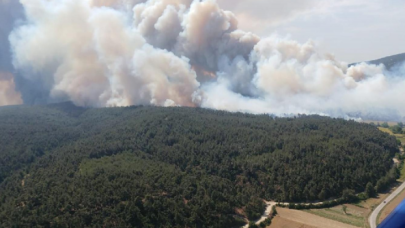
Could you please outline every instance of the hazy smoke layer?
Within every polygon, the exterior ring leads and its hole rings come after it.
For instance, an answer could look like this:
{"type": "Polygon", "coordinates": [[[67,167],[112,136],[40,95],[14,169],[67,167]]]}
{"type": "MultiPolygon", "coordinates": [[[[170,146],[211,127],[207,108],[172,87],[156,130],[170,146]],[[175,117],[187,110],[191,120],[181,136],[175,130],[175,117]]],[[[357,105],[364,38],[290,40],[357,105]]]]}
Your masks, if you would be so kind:
{"type": "Polygon", "coordinates": [[[331,56],[319,52],[315,44],[311,42],[300,44],[294,41],[274,36],[262,39],[251,33],[238,30],[238,21],[231,12],[220,9],[215,0],[101,0],[20,0],[25,12],[26,22],[15,27],[10,36],[14,66],[18,73],[14,80],[26,103],[48,102],[70,100],[79,105],[98,107],[136,105],[140,104],[166,106],[194,106],[233,111],[244,111],[254,113],[272,113],[280,115],[294,113],[315,113],[343,117],[385,118],[396,119],[405,117],[405,79],[400,69],[393,73],[386,72],[383,66],[361,64],[348,68],[347,64],[337,61],[331,56]]]}
{"type": "Polygon", "coordinates": [[[22,102],[20,94],[15,90],[15,86],[14,79],[12,74],[7,72],[0,72],[0,106],[6,105],[10,105],[21,104],[22,102]]]}
{"type": "Polygon", "coordinates": [[[16,90],[14,81],[14,77],[12,74],[14,71],[11,60],[10,53],[10,44],[8,38],[9,35],[12,30],[15,23],[18,18],[22,18],[23,16],[22,8],[18,1],[8,0],[0,0],[0,106],[5,105],[22,104],[21,96],[16,90]]]}

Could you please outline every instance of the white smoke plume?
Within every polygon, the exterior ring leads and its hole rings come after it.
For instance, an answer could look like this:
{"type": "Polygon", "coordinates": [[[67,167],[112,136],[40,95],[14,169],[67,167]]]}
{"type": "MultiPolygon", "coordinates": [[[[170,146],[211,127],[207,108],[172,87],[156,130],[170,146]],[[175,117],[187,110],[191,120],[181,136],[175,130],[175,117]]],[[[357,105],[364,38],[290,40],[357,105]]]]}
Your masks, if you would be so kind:
{"type": "Polygon", "coordinates": [[[9,38],[13,55],[13,64],[19,74],[16,84],[22,81],[35,87],[32,93],[22,91],[25,103],[64,101],[69,100],[78,105],[99,107],[137,105],[186,106],[255,113],[292,114],[321,114],[340,117],[389,118],[401,118],[405,116],[405,80],[403,72],[389,73],[383,66],[369,65],[364,63],[349,67],[347,63],[340,62],[330,55],[321,53],[312,41],[302,44],[289,39],[276,36],[265,38],[238,29],[238,20],[232,12],[221,10],[215,0],[20,0],[25,12],[26,22],[15,27],[9,38]]]}

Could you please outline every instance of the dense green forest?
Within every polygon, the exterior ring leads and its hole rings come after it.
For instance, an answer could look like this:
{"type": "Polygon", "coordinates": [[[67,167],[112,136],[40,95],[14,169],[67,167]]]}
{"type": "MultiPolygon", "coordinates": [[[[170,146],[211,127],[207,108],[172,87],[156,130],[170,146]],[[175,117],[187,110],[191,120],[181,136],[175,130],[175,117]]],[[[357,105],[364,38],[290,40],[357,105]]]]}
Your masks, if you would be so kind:
{"type": "Polygon", "coordinates": [[[370,125],[318,116],[300,116],[293,118],[278,118],[267,115],[253,115],[192,108],[173,108],[139,107],[89,109],[76,107],[68,103],[43,106],[0,107],[0,227],[230,227],[236,227],[244,223],[242,217],[256,218],[264,211],[263,199],[287,202],[309,202],[339,197],[346,191],[363,192],[368,184],[384,183],[392,166],[392,159],[399,150],[396,139],[370,125]]]}

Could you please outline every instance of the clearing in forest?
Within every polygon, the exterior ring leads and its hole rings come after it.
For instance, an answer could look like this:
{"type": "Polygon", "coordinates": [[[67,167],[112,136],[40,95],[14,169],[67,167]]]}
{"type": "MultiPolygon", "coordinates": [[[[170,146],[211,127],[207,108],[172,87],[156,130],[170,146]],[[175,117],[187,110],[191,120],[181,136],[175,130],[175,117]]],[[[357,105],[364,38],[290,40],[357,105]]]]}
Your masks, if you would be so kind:
{"type": "Polygon", "coordinates": [[[347,224],[359,227],[364,227],[365,224],[367,224],[367,209],[362,208],[354,205],[344,205],[348,208],[346,208],[346,214],[343,210],[343,206],[342,205],[334,207],[323,209],[318,209],[306,210],[306,212],[317,215],[322,217],[341,222],[347,224]]]}
{"type": "MultiPolygon", "coordinates": [[[[323,209],[316,209],[306,210],[306,212],[322,217],[330,221],[336,221],[348,224],[349,225],[357,227],[369,227],[368,218],[374,208],[378,205],[396,189],[395,187],[386,192],[381,194],[377,197],[368,199],[360,202],[356,204],[345,204],[347,214],[345,215],[343,211],[343,206],[341,205],[335,207],[323,209]]],[[[399,202],[393,204],[393,205],[384,209],[383,213],[389,214],[393,210],[397,204],[399,204],[400,200],[395,200],[399,202]]],[[[405,192],[403,192],[399,198],[405,198],[405,192]]],[[[291,226],[291,228],[299,227],[301,226],[291,226]]],[[[290,228],[289,226],[286,227],[290,228]]]]}
{"type": "Polygon", "coordinates": [[[379,127],[379,131],[380,130],[387,133],[391,135],[394,135],[397,139],[401,141],[402,145],[405,145],[405,134],[395,134],[390,130],[392,129],[387,128],[379,127]]]}
{"type": "MultiPolygon", "coordinates": [[[[309,227],[328,228],[355,228],[356,226],[351,225],[336,221],[329,219],[316,215],[306,212],[297,210],[293,210],[284,208],[277,208],[278,216],[282,218],[283,219],[298,223],[305,225],[309,227]]],[[[274,223],[272,223],[271,228],[279,227],[274,223]]],[[[285,226],[288,227],[295,227],[293,226],[285,226]]]]}
{"type": "Polygon", "coordinates": [[[278,216],[273,219],[271,225],[267,227],[270,228],[316,228],[318,227],[311,226],[296,222],[283,218],[279,216],[278,216]]]}

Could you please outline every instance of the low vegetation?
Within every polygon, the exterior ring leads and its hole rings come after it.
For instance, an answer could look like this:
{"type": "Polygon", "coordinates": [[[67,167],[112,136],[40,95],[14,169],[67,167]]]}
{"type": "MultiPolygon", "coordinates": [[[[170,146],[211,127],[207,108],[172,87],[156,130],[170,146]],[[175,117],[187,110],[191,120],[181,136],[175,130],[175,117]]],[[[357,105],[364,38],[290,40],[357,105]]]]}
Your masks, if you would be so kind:
{"type": "MultiPolygon", "coordinates": [[[[306,212],[313,214],[336,221],[360,227],[368,226],[367,220],[368,216],[376,206],[382,202],[390,193],[386,187],[381,187],[382,185],[391,187],[396,186],[401,182],[393,182],[394,178],[399,176],[400,181],[405,181],[405,155],[403,152],[404,146],[402,143],[401,148],[401,153],[396,154],[395,158],[400,162],[398,166],[391,169],[391,178],[387,176],[386,182],[394,183],[393,184],[390,186],[385,184],[379,183],[375,187],[370,183],[367,184],[365,192],[356,195],[349,209],[345,204],[341,205],[339,204],[350,201],[336,200],[330,202],[326,202],[326,204],[310,205],[296,205],[289,206],[290,208],[307,209],[306,212]],[[377,190],[385,193],[377,194],[377,190]],[[314,209],[316,208],[324,208],[322,209],[314,209]],[[371,197],[378,197],[376,198],[369,198],[371,197]]],[[[396,137],[399,142],[405,137],[403,127],[405,126],[401,123],[389,123],[391,124],[386,123],[370,124],[373,126],[377,126],[383,132],[387,133],[396,137]]],[[[385,218],[402,200],[397,200],[393,207],[393,205],[389,204],[390,209],[387,209],[387,207],[383,210],[385,218]]],[[[380,223],[383,219],[379,219],[380,223]]]]}
{"type": "MultiPolygon", "coordinates": [[[[405,145],[405,133],[404,124],[401,122],[393,124],[391,124],[391,125],[386,122],[381,123],[383,124],[377,123],[378,128],[382,131],[391,135],[395,136],[400,144],[405,145]]],[[[372,123],[370,124],[374,125],[376,124],[372,123]]]]}
{"type": "Polygon", "coordinates": [[[346,213],[341,212],[343,210],[338,207],[333,207],[335,208],[330,208],[319,210],[306,210],[306,212],[326,218],[347,224],[359,227],[363,227],[364,225],[364,217],[352,214],[350,212],[346,213]]]}
{"type": "Polygon", "coordinates": [[[401,122],[394,124],[389,125],[389,124],[385,122],[386,123],[378,124],[380,130],[396,137],[398,142],[402,144],[400,145],[401,151],[397,154],[396,157],[400,163],[398,168],[400,173],[400,177],[398,178],[402,181],[405,181],[405,164],[404,166],[405,160],[405,156],[404,152],[405,146],[405,133],[404,124],[401,122]]]}
{"type": "Polygon", "coordinates": [[[384,186],[390,179],[393,157],[399,151],[396,139],[370,125],[318,116],[301,116],[294,118],[277,118],[267,115],[253,115],[189,108],[132,107],[122,108],[90,109],[78,108],[68,103],[46,106],[0,107],[0,204],[0,227],[234,227],[244,224],[244,217],[255,218],[263,213],[264,207],[262,199],[295,202],[317,201],[332,198],[346,198],[365,191],[368,183],[377,186],[379,182],[384,186]]]}

